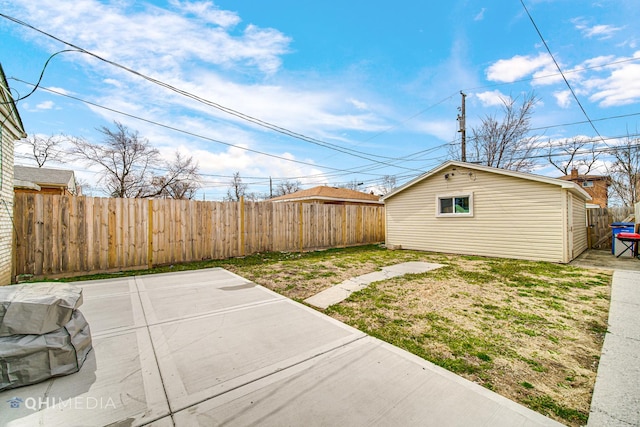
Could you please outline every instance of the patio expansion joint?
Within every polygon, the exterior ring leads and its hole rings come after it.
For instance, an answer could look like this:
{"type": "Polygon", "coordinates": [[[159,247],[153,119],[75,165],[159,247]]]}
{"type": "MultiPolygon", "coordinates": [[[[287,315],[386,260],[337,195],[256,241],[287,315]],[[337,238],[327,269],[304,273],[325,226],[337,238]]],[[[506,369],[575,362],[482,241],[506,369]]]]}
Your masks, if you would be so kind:
{"type": "Polygon", "coordinates": [[[261,306],[287,301],[286,297],[280,297],[267,300],[259,301],[216,310],[189,316],[185,316],[165,319],[154,322],[148,322],[145,315],[146,326],[147,328],[153,326],[160,326],[165,324],[188,321],[200,319],[208,317],[230,313],[249,309],[261,306]]]}
{"type": "Polygon", "coordinates": [[[360,341],[371,337],[365,334],[359,334],[351,340],[342,343],[338,345],[324,350],[290,364],[286,366],[258,377],[253,378],[249,381],[236,385],[218,393],[213,394],[184,406],[185,407],[176,408],[175,412],[171,407],[171,415],[173,420],[173,414],[180,412],[199,405],[203,403],[243,388],[255,383],[265,380],[265,379],[282,373],[286,371],[340,349],[350,346],[360,341]]]}
{"type": "MultiPolygon", "coordinates": [[[[155,345],[152,339],[150,330],[150,326],[147,320],[147,316],[144,305],[141,298],[140,293],[138,286],[138,282],[136,276],[133,276],[134,283],[136,284],[137,294],[141,307],[143,316],[145,320],[145,323],[144,327],[149,340],[156,366],[159,366],[159,362],[158,355],[156,350],[155,345]]],[[[166,385],[163,376],[162,371],[158,368],[158,373],[162,387],[166,403],[169,410],[169,417],[171,418],[171,422],[175,425],[175,421],[173,417],[173,410],[172,412],[166,385]]],[[[158,421],[154,420],[150,422],[158,421]]]]}

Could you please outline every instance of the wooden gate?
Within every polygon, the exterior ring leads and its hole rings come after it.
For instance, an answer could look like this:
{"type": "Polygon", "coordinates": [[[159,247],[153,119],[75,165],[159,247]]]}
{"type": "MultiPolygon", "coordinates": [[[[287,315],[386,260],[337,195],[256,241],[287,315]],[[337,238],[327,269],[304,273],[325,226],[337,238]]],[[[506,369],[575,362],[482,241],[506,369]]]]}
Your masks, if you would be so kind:
{"type": "Polygon", "coordinates": [[[610,225],[615,222],[621,222],[629,219],[634,212],[633,207],[617,207],[611,208],[587,209],[588,237],[589,249],[610,249],[612,246],[612,231],[610,225]]]}

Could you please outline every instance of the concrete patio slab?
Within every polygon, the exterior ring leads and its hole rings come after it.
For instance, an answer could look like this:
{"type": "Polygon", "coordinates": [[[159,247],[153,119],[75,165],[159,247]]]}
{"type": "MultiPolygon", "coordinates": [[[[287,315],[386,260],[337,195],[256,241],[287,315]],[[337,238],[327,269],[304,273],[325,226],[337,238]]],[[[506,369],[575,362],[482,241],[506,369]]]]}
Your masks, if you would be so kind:
{"type": "Polygon", "coordinates": [[[83,290],[83,305],[79,308],[89,323],[93,337],[105,332],[123,331],[146,326],[146,322],[138,294],[135,278],[101,280],[82,282],[78,282],[76,286],[81,286],[83,290]]]}
{"type": "Polygon", "coordinates": [[[444,265],[424,262],[406,262],[394,265],[382,267],[380,271],[370,273],[349,279],[345,281],[304,300],[304,302],[318,308],[325,309],[330,306],[339,303],[347,298],[353,293],[364,289],[373,282],[385,280],[407,274],[416,274],[425,272],[442,267],[444,265]]]}
{"type": "Polygon", "coordinates": [[[614,271],[609,319],[596,379],[592,400],[588,426],[640,426],[640,277],[640,272],[630,271],[614,271]]]}
{"type": "Polygon", "coordinates": [[[81,307],[92,327],[94,348],[80,373],[0,393],[0,426],[59,426],[150,425],[159,427],[227,424],[296,425],[369,425],[560,425],[553,421],[409,353],[366,335],[308,307],[294,302],[225,270],[206,270],[77,283],[84,288],[85,305],[81,307]]]}
{"type": "Polygon", "coordinates": [[[188,274],[188,281],[184,280],[185,274],[173,273],[164,276],[158,282],[150,276],[142,276],[137,278],[137,283],[148,324],[152,325],[163,322],[201,315],[232,307],[237,307],[284,298],[280,295],[273,293],[223,269],[211,269],[198,271],[188,274]]]}
{"type": "MultiPolygon", "coordinates": [[[[147,427],[174,427],[175,425],[172,417],[170,416],[169,416],[145,425],[147,427]]],[[[113,427],[120,427],[118,426],[110,426],[113,427]]]]}
{"type": "Polygon", "coordinates": [[[160,369],[164,378],[171,379],[165,383],[171,410],[176,411],[274,373],[365,336],[363,333],[337,322],[329,322],[311,310],[305,310],[285,298],[266,304],[259,304],[216,313],[211,315],[158,325],[150,328],[152,338],[155,343],[160,369]]]}
{"type": "Polygon", "coordinates": [[[371,337],[366,337],[281,371],[177,413],[174,417],[177,426],[235,425],[239,426],[252,425],[268,426],[309,424],[314,425],[426,425],[522,426],[559,425],[553,421],[465,380],[424,360],[371,337]]]}

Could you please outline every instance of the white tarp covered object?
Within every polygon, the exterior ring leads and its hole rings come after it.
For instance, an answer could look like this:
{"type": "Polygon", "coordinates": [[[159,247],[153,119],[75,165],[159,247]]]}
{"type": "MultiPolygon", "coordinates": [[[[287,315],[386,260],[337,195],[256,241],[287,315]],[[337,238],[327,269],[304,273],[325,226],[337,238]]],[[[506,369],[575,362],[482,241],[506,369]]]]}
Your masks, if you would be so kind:
{"type": "Polygon", "coordinates": [[[82,289],[77,286],[69,284],[48,282],[24,284],[0,287],[0,391],[36,383],[52,377],[75,373],[80,369],[92,347],[89,325],[81,313],[77,309],[82,303],[82,289]]]}
{"type": "Polygon", "coordinates": [[[40,335],[57,330],[68,323],[71,319],[73,311],[82,304],[82,289],[75,285],[60,283],[44,282],[46,283],[35,283],[6,286],[0,286],[0,337],[15,335],[40,335]]]}
{"type": "Polygon", "coordinates": [[[14,335],[0,338],[0,391],[36,383],[52,377],[71,374],[79,371],[92,347],[91,335],[89,325],[80,311],[74,309],[71,319],[62,327],[54,331],[40,335],[14,335]]]}

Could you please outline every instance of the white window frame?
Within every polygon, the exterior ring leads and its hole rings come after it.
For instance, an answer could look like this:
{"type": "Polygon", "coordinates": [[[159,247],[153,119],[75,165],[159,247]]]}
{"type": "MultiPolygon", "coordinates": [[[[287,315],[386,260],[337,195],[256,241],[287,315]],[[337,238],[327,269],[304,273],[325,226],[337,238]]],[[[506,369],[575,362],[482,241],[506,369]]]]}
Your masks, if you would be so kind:
{"type": "Polygon", "coordinates": [[[583,181],[582,186],[585,188],[590,188],[594,187],[594,185],[593,181],[583,181]]]}
{"type": "Polygon", "coordinates": [[[473,192],[469,192],[466,193],[440,194],[436,195],[436,208],[435,206],[436,213],[436,217],[474,217],[474,207],[473,192]],[[469,213],[440,213],[440,201],[443,199],[447,199],[461,198],[466,197],[469,199],[469,213]]]}

